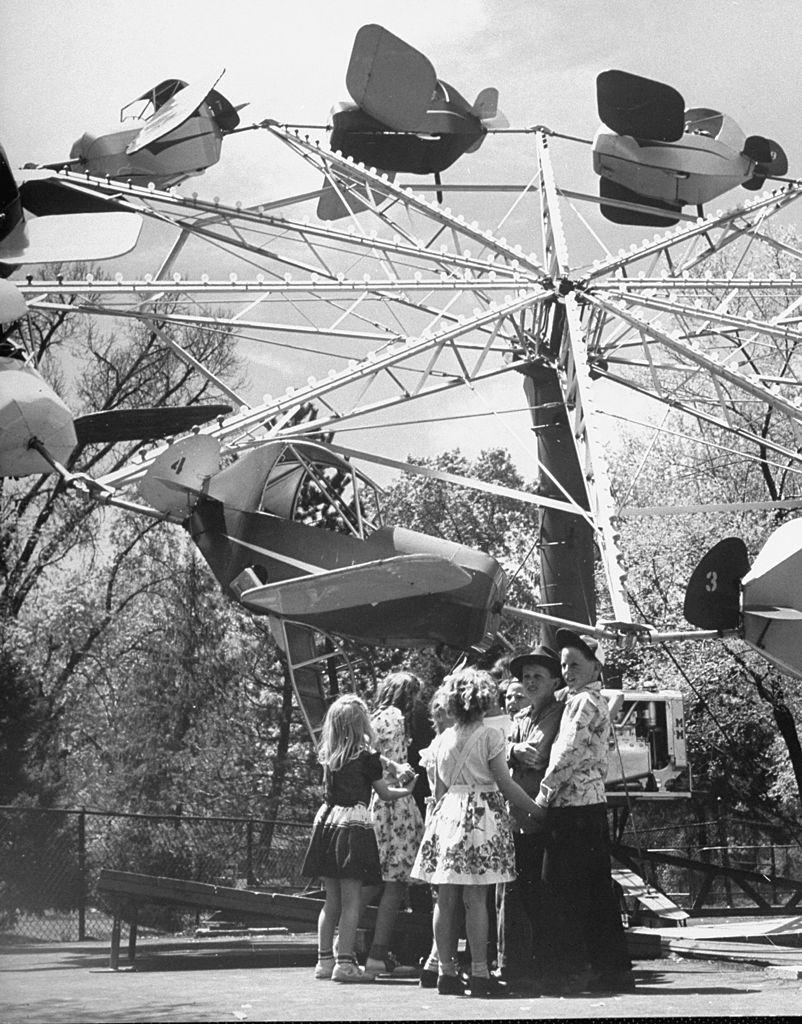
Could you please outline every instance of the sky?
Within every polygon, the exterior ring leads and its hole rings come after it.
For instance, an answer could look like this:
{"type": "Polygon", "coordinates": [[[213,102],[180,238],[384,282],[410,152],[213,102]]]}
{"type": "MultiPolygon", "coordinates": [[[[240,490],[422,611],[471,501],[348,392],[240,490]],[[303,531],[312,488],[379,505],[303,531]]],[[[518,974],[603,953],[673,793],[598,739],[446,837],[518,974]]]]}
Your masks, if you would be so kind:
{"type": "MultiPolygon", "coordinates": [[[[192,81],[226,68],[219,88],[233,103],[250,103],[241,114],[244,124],[270,117],[282,121],[324,123],[334,101],[346,98],[345,73],[355,32],[365,23],[378,22],[428,55],[441,77],[470,98],[490,84],[499,88],[501,107],[514,128],[539,124],[590,139],[598,126],[594,82],[598,72],[616,67],[667,82],[681,91],[688,106],[708,106],[727,111],[747,132],[777,138],[787,152],[792,176],[802,168],[802,118],[798,116],[802,30],[798,0],[409,0],[339,0],[227,0],[135,0],[2,0],[4,56],[0,73],[0,138],[13,166],[64,159],[82,131],[117,125],[120,108],[163,78],[178,77],[192,81]]],[[[186,185],[203,196],[252,203],[312,188],[294,159],[258,131],[227,138],[220,163],[186,185]]],[[[534,163],[530,138],[489,139],[478,154],[459,161],[457,179],[523,182],[531,179],[534,163]]],[[[510,440],[510,430],[495,424],[473,432],[445,424],[418,430],[416,453],[429,454],[457,444],[467,451],[510,440]]],[[[587,149],[577,148],[557,170],[566,186],[596,192],[587,149]]],[[[641,232],[605,224],[594,209],[589,219],[617,245],[640,240],[641,232]]],[[[253,397],[284,388],[266,378],[276,369],[255,359],[253,397]]],[[[519,382],[503,379],[494,387],[498,405],[523,405],[519,382]]],[[[528,429],[524,418],[517,422],[514,457],[529,478],[535,466],[520,463],[528,429]]],[[[460,205],[468,217],[485,212],[479,199],[460,205]]],[[[387,451],[403,459],[406,439],[393,445],[386,437],[387,451]]]]}

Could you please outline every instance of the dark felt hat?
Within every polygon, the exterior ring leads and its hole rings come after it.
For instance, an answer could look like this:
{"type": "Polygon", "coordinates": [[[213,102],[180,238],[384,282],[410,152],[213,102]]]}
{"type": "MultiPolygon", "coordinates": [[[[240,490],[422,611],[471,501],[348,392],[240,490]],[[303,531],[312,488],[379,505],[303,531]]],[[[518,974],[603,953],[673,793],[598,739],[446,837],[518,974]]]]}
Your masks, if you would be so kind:
{"type": "Polygon", "coordinates": [[[558,648],[573,647],[583,652],[587,657],[597,660],[602,666],[605,662],[605,655],[600,643],[597,639],[589,636],[581,636],[572,630],[561,628],[556,631],[556,643],[558,648]]]}
{"type": "Polygon", "coordinates": [[[536,663],[544,665],[550,669],[557,677],[560,673],[560,660],[558,654],[548,646],[539,645],[532,650],[519,655],[510,660],[509,667],[510,673],[520,681],[522,677],[524,665],[528,663],[536,663]]]}

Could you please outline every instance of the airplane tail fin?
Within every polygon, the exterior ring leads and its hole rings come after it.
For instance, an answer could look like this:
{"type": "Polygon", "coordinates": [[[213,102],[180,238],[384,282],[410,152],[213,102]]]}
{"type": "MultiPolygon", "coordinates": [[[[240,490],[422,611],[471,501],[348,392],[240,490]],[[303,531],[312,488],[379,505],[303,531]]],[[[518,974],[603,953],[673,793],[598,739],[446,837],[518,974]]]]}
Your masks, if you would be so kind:
{"type": "MultiPolygon", "coordinates": [[[[486,129],[503,129],[509,127],[509,121],[498,106],[499,91],[493,87],[489,87],[482,90],[477,96],[471,109],[471,113],[478,118],[486,129]]],[[[474,148],[479,148],[477,143],[468,152],[474,151],[474,148]]]]}
{"type": "Polygon", "coordinates": [[[491,119],[496,117],[498,113],[498,104],[499,94],[497,89],[493,87],[489,87],[482,90],[477,96],[471,109],[472,113],[481,120],[491,119]]]}
{"type": "Polygon", "coordinates": [[[749,561],[746,546],[740,538],[731,537],[721,541],[708,551],[696,567],[687,586],[683,609],[686,619],[698,628],[720,630],[737,628],[740,621],[740,597],[741,581],[749,570],[749,561]]]}
{"type": "Polygon", "coordinates": [[[232,132],[238,127],[240,120],[238,111],[249,104],[245,103],[234,106],[229,100],[213,88],[206,97],[205,101],[210,110],[215,123],[224,134],[232,132]]]}
{"type": "Polygon", "coordinates": [[[216,438],[199,434],[183,439],[170,446],[155,459],[139,486],[139,493],[146,502],[159,511],[187,519],[198,501],[208,490],[209,481],[219,470],[220,445],[216,438]]]}
{"type": "Polygon", "coordinates": [[[759,190],[764,184],[766,177],[786,175],[788,168],[788,161],[784,150],[773,140],[760,136],[749,136],[745,141],[743,151],[745,155],[755,162],[755,175],[750,179],[743,183],[743,187],[750,190],[759,190]]]}

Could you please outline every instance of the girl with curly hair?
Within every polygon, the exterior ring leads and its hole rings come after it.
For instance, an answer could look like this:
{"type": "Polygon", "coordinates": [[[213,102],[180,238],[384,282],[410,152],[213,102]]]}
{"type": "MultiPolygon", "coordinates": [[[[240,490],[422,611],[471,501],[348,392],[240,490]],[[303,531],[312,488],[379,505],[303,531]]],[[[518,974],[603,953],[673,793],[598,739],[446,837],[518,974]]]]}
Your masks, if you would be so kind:
{"type": "Polygon", "coordinates": [[[464,667],[444,680],[446,707],[455,724],[440,735],[435,755],[435,801],[412,871],[412,877],[438,886],[438,898],[434,916],[434,930],[439,959],[438,992],[442,994],[463,994],[463,986],[457,974],[458,906],[460,895],[465,908],[467,937],[472,953],[470,995],[485,996],[495,992],[486,957],[488,930],[487,898],[489,885],[515,880],[514,847],[505,798],[525,813],[537,812],[535,802],[510,778],[503,735],[497,730],[484,724],[483,717],[495,698],[495,684],[487,672],[464,667]]]}

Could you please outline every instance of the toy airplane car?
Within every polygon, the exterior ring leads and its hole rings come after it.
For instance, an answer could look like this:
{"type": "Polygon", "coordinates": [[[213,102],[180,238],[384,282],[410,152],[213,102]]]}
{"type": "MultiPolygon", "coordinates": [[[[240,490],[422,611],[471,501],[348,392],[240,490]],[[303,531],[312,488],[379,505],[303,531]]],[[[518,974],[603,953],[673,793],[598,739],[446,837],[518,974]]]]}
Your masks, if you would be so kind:
{"type": "Polygon", "coordinates": [[[4,151],[0,146],[0,277],[8,276],[11,268],[21,265],[54,262],[90,261],[111,258],[127,253],[136,245],[143,220],[138,214],[122,211],[116,203],[90,197],[61,185],[50,171],[23,170],[19,187],[4,151]]]}
{"type": "MultiPolygon", "coordinates": [[[[453,87],[437,78],[433,65],[424,55],[381,26],[372,24],[361,27],[356,36],[346,76],[346,85],[353,102],[341,102],[332,109],[331,149],[362,163],[392,175],[398,172],[437,176],[465,153],[478,151],[490,126],[501,127],[508,123],[498,111],[498,91],[493,88],[484,89],[472,105],[453,87]]],[[[330,214],[342,215],[349,211],[324,196],[317,214],[324,219],[334,219],[330,214]]]]}
{"type": "MultiPolygon", "coordinates": [[[[61,471],[78,445],[161,438],[187,431],[193,426],[230,412],[230,407],[225,405],[164,408],[110,410],[74,418],[68,407],[43,378],[22,346],[11,339],[11,331],[4,331],[0,336],[0,477],[16,477],[61,471]]],[[[12,324],[27,315],[26,302],[11,282],[0,280],[0,325],[12,324]]]]}
{"type": "Polygon", "coordinates": [[[600,198],[651,207],[651,212],[602,203],[602,214],[614,223],[665,226],[675,224],[684,204],[698,207],[737,186],[752,189],[761,188],[766,177],[786,174],[788,160],[777,142],[760,136],[747,136],[729,116],[708,108],[685,109],[682,95],[667,85],[619,70],[601,72],[597,79],[598,113],[605,127],[599,129],[593,141],[593,168],[600,177],[600,198]]]}
{"type": "Polygon", "coordinates": [[[746,547],[740,538],[726,538],[713,547],[694,570],[686,591],[684,613],[689,622],[704,629],[738,630],[743,639],[783,673],[802,679],[802,517],[788,522],[773,532],[750,568],[746,547]]]}
{"type": "Polygon", "coordinates": [[[107,176],[141,185],[152,182],[159,188],[168,187],[203,172],[219,160],[224,136],[235,130],[239,123],[238,110],[214,88],[221,77],[222,72],[214,78],[191,84],[178,79],[166,79],[121,109],[121,126],[105,132],[85,132],[72,146],[69,161],[47,165],[55,170],[66,166],[98,176],[107,176]],[[128,112],[137,102],[145,105],[132,118],[128,112]]]}
{"type": "Polygon", "coordinates": [[[246,454],[226,469],[219,470],[219,442],[205,434],[171,444],[153,463],[140,486],[140,494],[152,507],[181,519],[226,593],[249,609],[364,643],[406,647],[443,643],[461,648],[487,646],[496,635],[506,579],[496,560],[479,551],[399,527],[380,526],[368,521],[364,503],[373,485],[325,445],[309,442],[270,441],[246,454]],[[337,512],[327,518],[304,514],[312,495],[337,512]]]}

